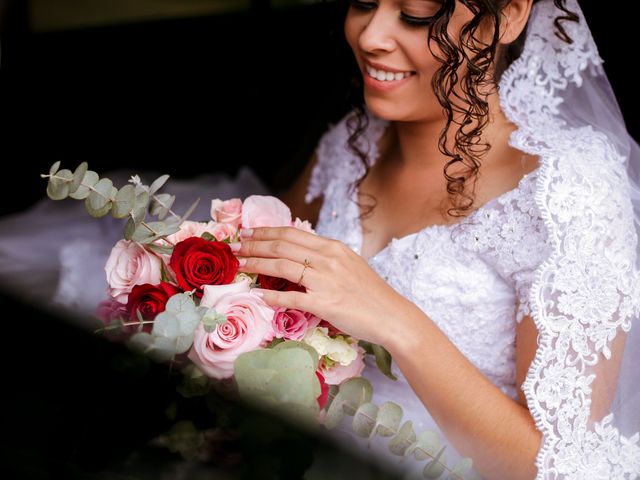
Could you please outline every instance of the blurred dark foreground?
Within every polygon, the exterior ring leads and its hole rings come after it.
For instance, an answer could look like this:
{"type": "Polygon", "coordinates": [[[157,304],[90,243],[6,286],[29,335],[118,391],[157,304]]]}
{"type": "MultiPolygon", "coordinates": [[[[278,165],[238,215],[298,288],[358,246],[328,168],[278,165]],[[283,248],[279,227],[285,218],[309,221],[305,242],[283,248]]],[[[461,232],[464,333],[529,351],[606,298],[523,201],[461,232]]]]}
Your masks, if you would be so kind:
{"type": "Polygon", "coordinates": [[[5,345],[11,349],[5,356],[2,402],[2,430],[0,453],[0,472],[5,479],[152,479],[156,480],[201,479],[392,479],[391,474],[346,453],[327,441],[278,418],[267,415],[239,402],[232,402],[212,392],[205,397],[186,398],[175,391],[182,375],[116,343],[108,341],[80,327],[82,319],[70,317],[66,311],[44,310],[7,291],[0,291],[0,307],[5,314],[5,345]],[[172,447],[185,452],[189,460],[159,443],[158,438],[167,439],[172,447]],[[206,431],[206,442],[194,431],[206,431]]]}

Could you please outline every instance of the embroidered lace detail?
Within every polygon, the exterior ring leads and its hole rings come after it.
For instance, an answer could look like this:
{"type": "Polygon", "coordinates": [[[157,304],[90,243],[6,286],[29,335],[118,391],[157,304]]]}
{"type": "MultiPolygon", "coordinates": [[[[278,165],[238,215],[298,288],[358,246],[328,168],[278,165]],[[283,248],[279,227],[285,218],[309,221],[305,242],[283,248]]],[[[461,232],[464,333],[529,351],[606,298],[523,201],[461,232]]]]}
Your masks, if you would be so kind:
{"type": "MultiPolygon", "coordinates": [[[[557,116],[562,103],[557,91],[582,84],[584,72],[597,75],[602,63],[588,29],[564,23],[574,44],[564,44],[555,36],[553,21],[557,13],[552,2],[540,2],[533,14],[543,16],[543,21],[534,21],[523,54],[506,72],[501,83],[502,105],[508,117],[520,127],[511,139],[516,147],[539,156],[542,164],[535,199],[553,243],[553,253],[538,269],[529,295],[533,317],[539,332],[539,347],[523,387],[530,409],[543,436],[543,443],[537,458],[538,479],[556,478],[571,479],[585,478],[620,479],[635,478],[640,475],[640,450],[638,433],[627,439],[613,425],[613,413],[598,421],[591,418],[592,389],[596,378],[594,368],[603,357],[611,358],[610,345],[618,333],[630,331],[632,315],[640,314],[640,276],[635,269],[637,240],[624,161],[604,135],[590,127],[570,129],[557,116]]],[[[569,2],[568,8],[577,12],[577,3],[569,2]]]]}

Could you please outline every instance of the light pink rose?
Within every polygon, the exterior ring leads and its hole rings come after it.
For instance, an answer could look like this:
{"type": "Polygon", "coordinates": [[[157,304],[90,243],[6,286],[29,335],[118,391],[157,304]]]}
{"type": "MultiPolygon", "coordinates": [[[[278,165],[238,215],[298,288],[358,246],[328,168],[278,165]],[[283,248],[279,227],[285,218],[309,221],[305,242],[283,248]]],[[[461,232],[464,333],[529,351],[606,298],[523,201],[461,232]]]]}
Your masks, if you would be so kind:
{"type": "Polygon", "coordinates": [[[301,341],[308,329],[315,327],[320,323],[320,318],[312,314],[298,310],[280,307],[275,309],[273,320],[273,329],[276,337],[291,340],[301,341]]]}
{"type": "Polygon", "coordinates": [[[211,221],[206,223],[193,221],[184,221],[180,226],[180,231],[168,236],[167,238],[171,243],[175,245],[188,238],[195,237],[201,237],[206,232],[207,232],[215,236],[213,232],[217,225],[215,222],[211,221]]]}
{"type": "MultiPolygon", "coordinates": [[[[232,239],[237,233],[237,227],[231,224],[223,223],[216,223],[212,229],[206,231],[213,235],[217,241],[223,241],[228,239],[232,239]]],[[[213,221],[209,223],[214,223],[213,221]]]]}
{"type": "Polygon", "coordinates": [[[332,367],[328,369],[324,368],[324,364],[321,362],[320,372],[321,372],[325,379],[325,383],[332,385],[338,385],[348,379],[355,377],[360,376],[364,368],[364,357],[365,351],[355,343],[350,346],[357,352],[357,358],[348,365],[344,366],[339,363],[337,363],[332,367]]]}
{"type": "Polygon", "coordinates": [[[200,302],[200,305],[208,308],[213,308],[216,303],[225,295],[237,293],[246,293],[250,291],[250,283],[248,279],[240,282],[221,285],[207,285],[203,287],[203,296],[200,302]]]}
{"type": "Polygon", "coordinates": [[[214,307],[218,314],[227,316],[227,321],[224,325],[218,326],[210,333],[206,332],[202,323],[196,329],[193,346],[188,356],[207,376],[217,379],[223,379],[233,376],[235,359],[241,354],[266,346],[267,339],[273,337],[272,323],[273,309],[267,305],[261,298],[247,291],[246,293],[235,293],[224,295],[215,303],[214,307]]]}
{"type": "Polygon", "coordinates": [[[315,233],[312,226],[310,222],[306,220],[304,221],[299,218],[295,217],[297,218],[292,222],[292,226],[297,229],[307,232],[311,233],[315,233]]]}
{"type": "Polygon", "coordinates": [[[237,229],[241,221],[243,204],[241,199],[237,198],[224,201],[217,199],[212,200],[211,209],[211,216],[213,220],[219,223],[229,224],[237,229]]]}
{"type": "Polygon", "coordinates": [[[242,228],[272,227],[291,226],[292,219],[289,207],[276,197],[268,196],[253,195],[249,197],[244,201],[242,213],[242,228]]]}
{"type": "Polygon", "coordinates": [[[128,300],[128,295],[135,285],[150,284],[159,284],[161,280],[161,261],[159,257],[147,250],[140,244],[125,240],[119,240],[113,248],[105,266],[109,294],[119,302],[126,304],[128,300]]]}

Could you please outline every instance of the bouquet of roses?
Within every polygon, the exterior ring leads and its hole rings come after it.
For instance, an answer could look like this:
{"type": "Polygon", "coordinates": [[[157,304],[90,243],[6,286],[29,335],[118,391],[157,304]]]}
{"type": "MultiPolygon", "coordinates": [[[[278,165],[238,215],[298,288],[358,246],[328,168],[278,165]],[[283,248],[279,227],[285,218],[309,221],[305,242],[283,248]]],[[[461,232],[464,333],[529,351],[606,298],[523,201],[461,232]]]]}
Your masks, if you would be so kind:
{"type": "Polygon", "coordinates": [[[338,426],[346,414],[354,416],[353,429],[360,436],[371,439],[376,434],[391,437],[389,448],[396,455],[430,460],[424,470],[425,478],[436,478],[447,471],[455,476],[469,467],[468,462],[448,470],[442,459],[443,450],[433,431],[417,436],[409,420],[400,426],[403,414],[402,408],[394,402],[387,402],[379,407],[371,403],[372,385],[361,376],[365,352],[374,355],[379,369],[392,379],[391,358],[384,348],[352,338],[309,312],[269,306],[253,288],[304,291],[304,287],[285,279],[239,272],[239,261],[233,253],[239,251],[242,228],[291,227],[314,233],[310,222],[292,217],[290,209],[276,197],[254,195],[244,199],[212,199],[209,220],[189,221],[197,202],[181,217],[171,210],[176,197],[159,191],[170,177],[162,176],[147,187],[136,175],[120,190],[107,178],[101,178],[83,163],[75,171],[61,170],[58,162],[49,170],[47,193],[53,201],[68,198],[84,200],[87,211],[93,217],[112,216],[126,220],[123,239],[115,244],[105,266],[109,297],[99,306],[97,314],[104,324],[100,330],[141,350],[156,360],[178,365],[188,381],[181,393],[188,397],[207,391],[212,384],[268,409],[312,427],[322,424],[329,429],[338,426]]]}
{"type": "MultiPolygon", "coordinates": [[[[292,218],[289,208],[277,198],[269,196],[251,196],[245,199],[213,200],[211,204],[211,220],[200,222],[185,220],[180,223],[178,231],[145,244],[130,240],[120,240],[113,248],[105,267],[110,298],[102,303],[98,312],[107,329],[129,335],[127,340],[159,360],[184,363],[183,355],[209,378],[223,381],[233,378],[236,360],[244,353],[273,348],[286,341],[295,341],[300,348],[312,347],[318,357],[311,384],[307,390],[313,393],[321,410],[326,404],[329,385],[337,385],[360,374],[364,366],[364,351],[355,340],[343,334],[321,319],[306,312],[268,306],[251,288],[258,287],[280,290],[304,290],[304,288],[284,279],[238,272],[238,262],[231,248],[240,242],[240,228],[291,226],[313,232],[308,222],[292,218]]],[[[285,374],[290,376],[303,367],[293,351],[288,352],[279,347],[288,363],[285,374]]],[[[266,390],[295,387],[278,377],[276,382],[267,382],[266,390]]],[[[247,378],[236,379],[249,392],[256,387],[247,378]]],[[[296,391],[303,385],[302,375],[298,375],[296,391]]],[[[298,404],[308,406],[299,394],[298,404]]],[[[241,375],[247,373],[240,364],[241,375]]],[[[272,391],[275,400],[278,392],[272,391]]]]}

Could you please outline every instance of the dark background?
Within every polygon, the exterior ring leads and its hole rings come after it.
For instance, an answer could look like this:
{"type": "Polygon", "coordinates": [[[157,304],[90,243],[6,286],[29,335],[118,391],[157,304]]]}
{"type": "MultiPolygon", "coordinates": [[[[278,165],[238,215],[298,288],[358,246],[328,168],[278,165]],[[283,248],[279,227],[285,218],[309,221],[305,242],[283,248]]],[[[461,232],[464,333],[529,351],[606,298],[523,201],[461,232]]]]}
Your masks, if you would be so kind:
{"type": "MultiPolygon", "coordinates": [[[[6,1],[2,33],[2,65],[0,69],[0,115],[3,120],[0,139],[0,159],[20,189],[19,196],[0,190],[0,214],[21,210],[43,196],[46,184],[37,176],[58,160],[71,169],[84,160],[98,173],[120,167],[135,173],[146,168],[168,173],[174,177],[189,177],[200,173],[223,171],[233,174],[242,165],[250,165],[273,190],[285,188],[302,168],[327,124],[340,118],[349,108],[345,100],[351,55],[345,45],[336,2],[296,7],[271,7],[268,0],[253,0],[251,8],[244,12],[52,32],[34,32],[29,29],[27,3],[20,0],[6,1]]],[[[636,49],[633,19],[618,8],[603,6],[601,2],[582,2],[631,132],[638,139],[637,100],[626,64],[636,49]]]]}

